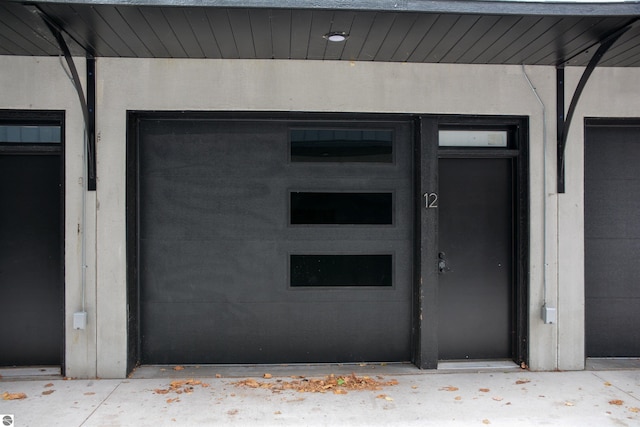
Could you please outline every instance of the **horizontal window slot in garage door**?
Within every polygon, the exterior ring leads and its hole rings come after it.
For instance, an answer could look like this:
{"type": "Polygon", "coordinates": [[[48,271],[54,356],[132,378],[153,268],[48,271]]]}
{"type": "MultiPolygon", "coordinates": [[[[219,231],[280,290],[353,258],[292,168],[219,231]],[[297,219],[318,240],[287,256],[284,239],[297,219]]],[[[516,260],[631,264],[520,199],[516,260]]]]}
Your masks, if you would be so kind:
{"type": "Polygon", "coordinates": [[[394,132],[390,130],[363,130],[329,129],[297,129],[291,130],[290,139],[291,162],[354,162],[377,163],[393,163],[393,144],[394,132]]]}
{"type": "Polygon", "coordinates": [[[369,286],[380,287],[389,287],[393,285],[393,255],[290,255],[290,282],[292,287],[365,287],[369,286]]]}
{"type": "Polygon", "coordinates": [[[296,225],[310,224],[341,225],[389,225],[393,223],[393,193],[335,192],[291,192],[291,224],[296,225]]]}

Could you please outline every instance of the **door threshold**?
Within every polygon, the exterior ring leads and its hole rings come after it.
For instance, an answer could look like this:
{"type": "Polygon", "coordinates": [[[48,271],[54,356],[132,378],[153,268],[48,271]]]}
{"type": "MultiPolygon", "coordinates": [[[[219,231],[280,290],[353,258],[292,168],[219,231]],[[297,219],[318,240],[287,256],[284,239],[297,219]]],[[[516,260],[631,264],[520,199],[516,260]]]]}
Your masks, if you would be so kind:
{"type": "Polygon", "coordinates": [[[353,373],[357,375],[401,375],[414,374],[422,372],[414,365],[408,362],[370,362],[366,363],[314,363],[268,364],[214,364],[192,365],[143,365],[136,368],[130,373],[129,378],[137,379],[166,378],[219,377],[226,378],[263,377],[266,373],[276,377],[300,376],[305,377],[321,377],[329,375],[349,375],[353,373]]]}
{"type": "Polygon", "coordinates": [[[58,366],[30,366],[28,367],[0,367],[0,378],[5,380],[10,379],[28,379],[33,378],[37,379],[50,378],[62,378],[61,368],[58,366]]]}
{"type": "Polygon", "coordinates": [[[512,360],[452,360],[448,361],[438,361],[437,371],[466,372],[471,371],[475,372],[482,371],[518,371],[522,368],[512,360]]]}
{"type": "Polygon", "coordinates": [[[586,358],[585,370],[595,371],[600,370],[619,370],[640,369],[640,358],[636,357],[612,357],[608,358],[586,358]]]}

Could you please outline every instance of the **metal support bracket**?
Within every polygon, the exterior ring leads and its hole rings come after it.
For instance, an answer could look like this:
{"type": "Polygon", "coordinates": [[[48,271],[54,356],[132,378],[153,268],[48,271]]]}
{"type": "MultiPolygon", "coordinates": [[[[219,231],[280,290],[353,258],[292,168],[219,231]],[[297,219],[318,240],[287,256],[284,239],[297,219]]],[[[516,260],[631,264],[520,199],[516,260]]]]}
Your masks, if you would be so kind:
{"type": "Polygon", "coordinates": [[[592,73],[602,58],[615,42],[625,33],[637,24],[640,20],[637,18],[603,39],[600,43],[599,47],[589,62],[579,81],[572,98],[566,117],[564,117],[564,63],[557,66],[557,128],[557,193],[565,193],[565,151],[568,133],[577,104],[584,88],[592,73]]]}
{"type": "Polygon", "coordinates": [[[96,167],[95,144],[95,89],[96,85],[95,74],[95,59],[89,55],[87,57],[87,99],[85,97],[81,82],[74,62],[67,44],[57,23],[56,23],[40,9],[36,7],[37,12],[49,29],[55,38],[65,58],[67,64],[71,73],[73,83],[79,98],[84,119],[87,141],[86,147],[87,165],[87,189],[90,191],[96,191],[96,167]]]}
{"type": "Polygon", "coordinates": [[[95,94],[96,88],[96,77],[95,58],[92,56],[87,56],[86,61],[87,104],[87,120],[86,124],[87,128],[87,171],[88,181],[87,183],[89,191],[95,191],[97,186],[97,180],[95,146],[96,138],[95,131],[96,109],[95,110],[96,100],[95,94]]]}

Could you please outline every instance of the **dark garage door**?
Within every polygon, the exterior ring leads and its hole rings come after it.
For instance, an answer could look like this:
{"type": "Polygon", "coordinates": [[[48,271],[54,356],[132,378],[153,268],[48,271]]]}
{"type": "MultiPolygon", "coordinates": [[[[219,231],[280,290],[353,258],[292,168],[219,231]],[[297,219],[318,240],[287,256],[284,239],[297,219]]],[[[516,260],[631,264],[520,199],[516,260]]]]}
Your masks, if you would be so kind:
{"type": "Polygon", "coordinates": [[[147,118],[138,121],[138,222],[141,363],[283,363],[306,362],[402,361],[410,359],[412,255],[411,128],[407,123],[378,121],[370,122],[231,121],[185,118],[161,119],[147,118]]]}
{"type": "Polygon", "coordinates": [[[586,127],[585,160],[585,266],[586,318],[586,351],[588,357],[640,357],[640,133],[640,126],[627,123],[592,123],[586,127]]]}

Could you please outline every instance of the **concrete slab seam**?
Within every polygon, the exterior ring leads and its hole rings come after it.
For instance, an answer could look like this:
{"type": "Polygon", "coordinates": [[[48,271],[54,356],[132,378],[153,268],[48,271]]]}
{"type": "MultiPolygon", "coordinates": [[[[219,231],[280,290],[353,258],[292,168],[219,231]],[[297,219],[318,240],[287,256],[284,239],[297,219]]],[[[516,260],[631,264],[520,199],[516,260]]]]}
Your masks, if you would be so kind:
{"type": "Polygon", "coordinates": [[[120,386],[123,382],[118,382],[117,384],[109,394],[103,399],[102,400],[99,405],[97,405],[94,409],[83,421],[80,425],[79,427],[81,427],[85,425],[89,420],[103,405],[115,392],[120,386]]]}
{"type": "Polygon", "coordinates": [[[602,381],[611,384],[611,387],[616,389],[623,393],[631,398],[636,401],[640,401],[640,397],[634,395],[628,391],[621,388],[617,385],[611,382],[607,381],[607,380],[596,373],[593,373],[593,375],[602,381]]]}

